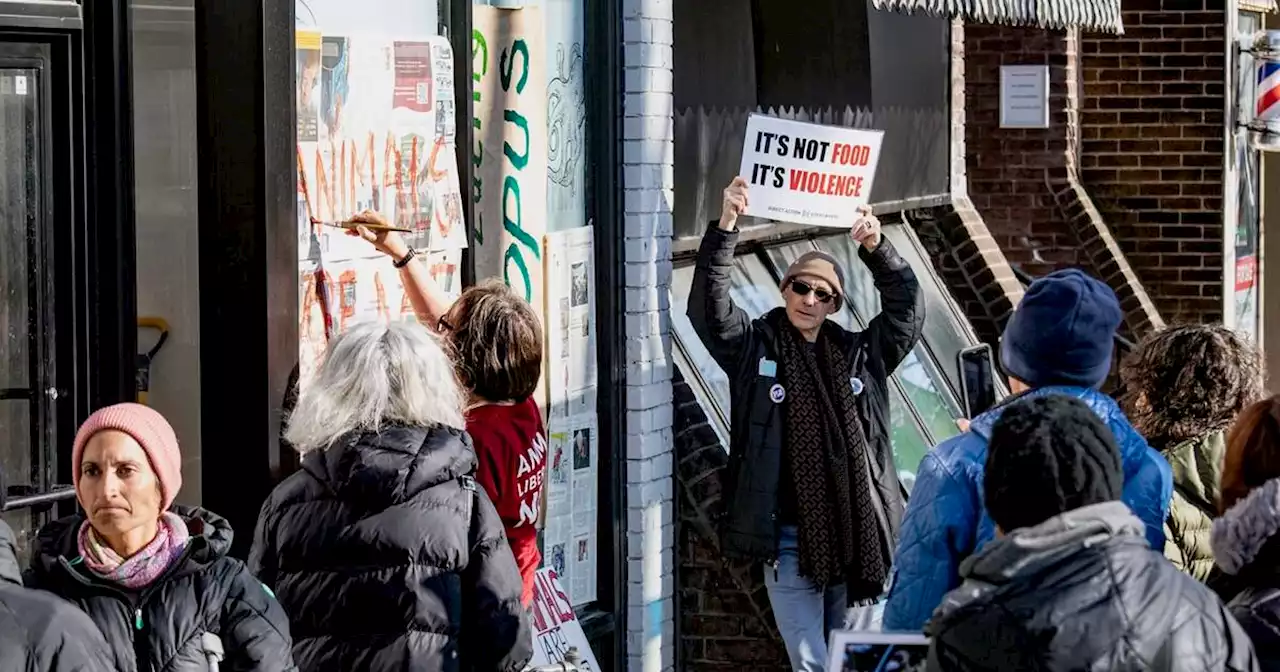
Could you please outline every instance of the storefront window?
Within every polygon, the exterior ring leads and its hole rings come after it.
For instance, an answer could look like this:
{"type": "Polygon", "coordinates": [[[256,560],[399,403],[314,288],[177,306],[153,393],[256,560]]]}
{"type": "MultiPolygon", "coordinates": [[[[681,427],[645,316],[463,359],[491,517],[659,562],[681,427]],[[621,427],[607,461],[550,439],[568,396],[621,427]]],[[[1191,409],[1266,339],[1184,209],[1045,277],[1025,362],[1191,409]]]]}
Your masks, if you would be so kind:
{"type": "Polygon", "coordinates": [[[912,417],[907,402],[897,388],[891,386],[889,395],[890,407],[891,439],[895,465],[898,470],[899,479],[908,493],[912,490],[919,465],[932,446],[912,417]]]}
{"type": "MultiPolygon", "coordinates": [[[[1235,252],[1234,271],[1226,277],[1234,277],[1233,301],[1236,331],[1253,339],[1258,339],[1260,279],[1258,275],[1260,239],[1260,153],[1251,146],[1250,132],[1247,127],[1237,125],[1234,137],[1234,147],[1238,169],[1237,216],[1234,242],[1235,252]]],[[[1254,105],[1257,82],[1257,64],[1252,54],[1239,52],[1237,98],[1241,121],[1248,123],[1254,105]]],[[[1238,23],[1238,35],[1242,38],[1250,38],[1261,29],[1260,15],[1249,12],[1240,12],[1238,23]]]]}
{"type": "Polygon", "coordinates": [[[178,500],[193,504],[201,502],[201,420],[200,321],[199,244],[197,100],[194,0],[175,0],[162,5],[146,0],[130,3],[132,53],[135,199],[137,312],[140,322],[151,326],[138,328],[138,349],[145,352],[159,341],[159,326],[167,327],[167,337],[150,371],[147,401],[165,416],[181,438],[184,456],[184,485],[178,500]]]}
{"type": "Polygon", "coordinates": [[[415,319],[396,272],[382,255],[362,240],[349,237],[335,226],[364,209],[380,210],[394,225],[407,229],[406,240],[422,255],[434,280],[450,294],[457,294],[461,252],[467,243],[456,157],[455,59],[441,24],[446,1],[378,0],[356,3],[345,0],[296,0],[296,131],[300,320],[300,385],[305,386],[325,350],[328,323],[338,330],[358,321],[415,319]]]}
{"type": "MultiPolygon", "coordinates": [[[[945,323],[945,312],[938,306],[929,306],[928,298],[931,294],[945,302],[940,296],[942,288],[936,285],[925,261],[915,253],[911,236],[904,225],[891,225],[884,228],[887,238],[893,230],[892,241],[916,271],[926,300],[926,323],[922,338],[899,366],[898,376],[931,432],[939,440],[956,434],[954,419],[960,415],[960,408],[954,396],[948,392],[948,385],[930,351],[936,354],[969,338],[962,325],[945,323]],[[929,329],[931,319],[935,328],[929,329]]],[[[857,314],[859,325],[867,325],[881,311],[880,298],[870,272],[857,254],[858,244],[847,235],[840,234],[814,239],[817,246],[839,260],[846,270],[846,291],[851,309],[857,314]]]]}
{"type": "MultiPolygon", "coordinates": [[[[36,464],[39,451],[32,428],[34,400],[29,389],[35,386],[31,378],[35,326],[33,304],[37,298],[29,290],[36,284],[33,275],[36,260],[31,259],[29,242],[35,237],[32,225],[43,221],[41,199],[45,177],[40,169],[40,154],[46,130],[41,122],[43,118],[42,73],[34,69],[0,64],[0,154],[7,158],[0,170],[0,212],[8,215],[0,219],[0,335],[4,336],[6,346],[0,357],[0,435],[5,439],[0,445],[0,468],[12,486],[42,486],[42,479],[36,464]]],[[[17,536],[15,541],[20,559],[27,560],[35,530],[35,521],[29,510],[20,510],[3,515],[17,536]]]]}
{"type": "Polygon", "coordinates": [[[931,263],[905,225],[901,226],[885,226],[884,235],[892,241],[900,255],[915,269],[920,280],[926,308],[923,339],[929,346],[952,389],[958,393],[960,389],[960,376],[957,360],[958,352],[974,343],[976,338],[964,317],[955,306],[943,284],[931,271],[931,263]]]}
{"type": "Polygon", "coordinates": [[[469,189],[472,202],[473,263],[476,278],[500,278],[540,310],[548,329],[547,373],[539,397],[547,415],[552,471],[546,491],[547,513],[541,541],[545,566],[554,570],[575,608],[607,598],[611,526],[607,511],[612,495],[600,451],[618,448],[601,444],[596,410],[599,331],[596,310],[602,289],[595,286],[597,251],[611,242],[597,239],[589,193],[586,71],[586,0],[474,1],[472,47],[474,134],[472,161],[475,174],[469,189]]]}
{"type": "MultiPolygon", "coordinates": [[[[932,445],[960,433],[954,421],[962,412],[934,358],[930,331],[927,327],[921,341],[906,357],[896,371],[889,389],[891,440],[900,477],[908,490],[913,485],[915,470],[932,445]]],[[[748,254],[737,256],[730,277],[732,298],[752,319],[784,303],[776,279],[795,258],[816,246],[829,252],[845,265],[849,310],[843,310],[832,317],[848,330],[862,330],[869,319],[864,311],[879,311],[879,299],[868,271],[856,255],[856,247],[844,234],[770,247],[762,255],[748,254]]],[[[679,366],[720,435],[727,435],[731,399],[730,382],[698,338],[686,314],[694,267],[686,264],[674,269],[671,299],[671,315],[679,366]]],[[[944,315],[936,326],[936,331],[956,330],[940,337],[943,348],[952,343],[973,343],[972,332],[961,323],[949,324],[944,315]]],[[[945,301],[934,275],[921,266],[916,271],[926,292],[934,291],[945,301]]],[[[913,236],[904,226],[895,226],[895,245],[915,247],[913,236]]]]}

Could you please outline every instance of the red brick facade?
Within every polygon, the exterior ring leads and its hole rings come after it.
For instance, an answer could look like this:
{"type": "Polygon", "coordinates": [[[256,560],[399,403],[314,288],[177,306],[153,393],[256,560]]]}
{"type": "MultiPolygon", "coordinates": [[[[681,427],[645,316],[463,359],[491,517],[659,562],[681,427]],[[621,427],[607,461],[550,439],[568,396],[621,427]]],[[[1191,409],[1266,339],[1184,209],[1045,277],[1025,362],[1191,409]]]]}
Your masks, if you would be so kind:
{"type": "MultiPolygon", "coordinates": [[[[1140,336],[1166,321],[1209,321],[1221,318],[1224,14],[1208,0],[1124,0],[1125,35],[1112,37],[1032,28],[969,24],[954,26],[952,47],[953,159],[953,207],[913,213],[910,219],[934,264],[982,338],[993,343],[1023,293],[1009,266],[1015,264],[1036,276],[1065,266],[1080,266],[1115,289],[1125,310],[1127,335],[1140,336]],[[1048,65],[1051,79],[1049,129],[999,129],[999,83],[1000,65],[1048,65]]],[[[675,388],[679,565],[680,659],[685,670],[784,670],[787,666],[757,568],[729,568],[720,559],[711,521],[719,503],[718,475],[728,458],[688,387],[677,377],[675,388]]]]}
{"type": "Polygon", "coordinates": [[[1096,206],[1079,174],[1080,146],[1080,60],[1077,53],[1079,38],[1073,33],[1032,28],[968,24],[964,29],[965,142],[968,196],[1009,263],[1014,264],[1037,276],[1060,268],[1078,266],[1108,283],[1116,292],[1126,313],[1127,333],[1141,334],[1161,320],[1096,206]],[[1045,129],[1008,129],[999,127],[1000,71],[1003,65],[1046,65],[1049,73],[1049,127],[1045,129]]]}
{"type": "Polygon", "coordinates": [[[1083,130],[1081,176],[1124,252],[1163,317],[1170,322],[1220,320],[1222,316],[1222,225],[1225,16],[1223,2],[1211,0],[1125,0],[1122,6],[1126,33],[1121,36],[1089,35],[1082,36],[1083,98],[1080,121],[1083,130]]]}

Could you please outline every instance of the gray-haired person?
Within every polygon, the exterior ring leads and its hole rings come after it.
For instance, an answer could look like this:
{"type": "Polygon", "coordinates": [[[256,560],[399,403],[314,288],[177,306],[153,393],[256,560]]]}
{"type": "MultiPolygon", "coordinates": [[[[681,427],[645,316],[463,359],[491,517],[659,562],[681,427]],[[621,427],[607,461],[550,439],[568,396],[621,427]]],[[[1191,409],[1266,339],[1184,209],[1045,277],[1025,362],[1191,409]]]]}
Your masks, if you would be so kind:
{"type": "Polygon", "coordinates": [[[753,319],[734,303],[730,293],[739,216],[749,211],[747,183],[739,177],[725,190],[721,220],[706,232],[698,254],[687,312],[696,332],[731,382],[732,445],[724,482],[725,513],[720,523],[721,549],[729,558],[767,563],[764,582],[793,667],[798,670],[824,670],[829,631],[841,625],[848,606],[878,598],[888,577],[904,503],[889,438],[888,377],[919,340],[925,309],[915,273],[882,234],[880,223],[866,208],[850,215],[851,235],[880,295],[881,311],[862,332],[849,332],[828,318],[844,304],[846,274],[837,259],[816,250],[800,256],[785,272],[780,286],[785,305],[753,319]]]}
{"type": "Polygon", "coordinates": [[[295,636],[294,658],[302,672],[478,669],[520,671],[533,654],[529,622],[521,604],[521,579],[493,503],[471,477],[477,461],[464,426],[464,394],[455,378],[454,365],[438,339],[418,324],[369,322],[355,325],[334,339],[314,379],[302,388],[285,437],[303,456],[301,470],[280,483],[263,506],[250,559],[256,575],[272,587],[288,613],[295,636]]]}

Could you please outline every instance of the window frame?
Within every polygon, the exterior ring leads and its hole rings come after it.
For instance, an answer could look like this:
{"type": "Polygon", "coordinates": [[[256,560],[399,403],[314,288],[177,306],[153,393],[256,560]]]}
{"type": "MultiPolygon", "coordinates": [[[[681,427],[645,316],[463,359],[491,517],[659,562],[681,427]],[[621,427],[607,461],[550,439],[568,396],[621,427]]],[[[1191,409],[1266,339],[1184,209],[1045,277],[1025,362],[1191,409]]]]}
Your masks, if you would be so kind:
{"type": "MultiPolygon", "coordinates": [[[[682,333],[673,319],[672,336],[676,363],[707,417],[722,439],[731,435],[729,416],[730,409],[721,408],[695,361],[682,333]]],[[[817,241],[843,233],[809,227],[798,231],[799,235],[776,235],[763,242],[758,239],[739,242],[734,258],[754,257],[772,277],[775,285],[780,283],[783,271],[771,256],[772,252],[789,245],[801,245],[805,251],[823,249],[817,241]]],[[[944,369],[934,346],[923,334],[912,351],[926,369],[925,374],[932,383],[931,393],[937,396],[954,419],[959,419],[963,412],[963,405],[959,390],[944,369]]],[[[924,291],[931,291],[925,284],[933,283],[944,302],[949,326],[959,330],[960,340],[970,346],[979,343],[976,334],[931,264],[926,269],[912,264],[924,291]]],[[[937,436],[902,380],[900,369],[890,376],[891,395],[898,395],[908,414],[908,419],[917,434],[931,447],[946,439],[959,434],[959,430],[945,437],[937,436]]],[[[917,259],[929,260],[908,220],[904,218],[886,225],[903,233],[917,259]]],[[[872,316],[863,316],[850,301],[845,301],[850,327],[864,330],[872,316]]],[[[689,287],[673,283],[669,290],[672,309],[687,303],[689,287]],[[678,292],[685,292],[685,299],[680,301],[678,292]]],[[[675,264],[675,269],[685,269],[696,263],[692,255],[683,255],[675,264]]],[[[1008,393],[998,381],[998,395],[1002,397],[1008,393]]],[[[895,247],[902,246],[902,240],[893,240],[895,247]]],[[[726,443],[723,447],[728,451],[731,447],[726,443]]]]}

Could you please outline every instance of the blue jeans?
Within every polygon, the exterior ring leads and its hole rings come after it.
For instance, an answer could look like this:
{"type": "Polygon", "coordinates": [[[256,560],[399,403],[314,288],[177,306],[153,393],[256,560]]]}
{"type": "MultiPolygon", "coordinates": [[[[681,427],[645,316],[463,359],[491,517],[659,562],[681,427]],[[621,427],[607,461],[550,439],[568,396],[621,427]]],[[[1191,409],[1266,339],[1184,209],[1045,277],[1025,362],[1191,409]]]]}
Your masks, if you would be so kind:
{"type": "Polygon", "coordinates": [[[799,574],[798,533],[797,527],[785,526],[780,530],[777,566],[766,566],[764,570],[766,590],[793,669],[799,672],[823,672],[826,668],[828,639],[832,631],[843,627],[847,606],[846,586],[829,586],[824,589],[799,574]]]}

